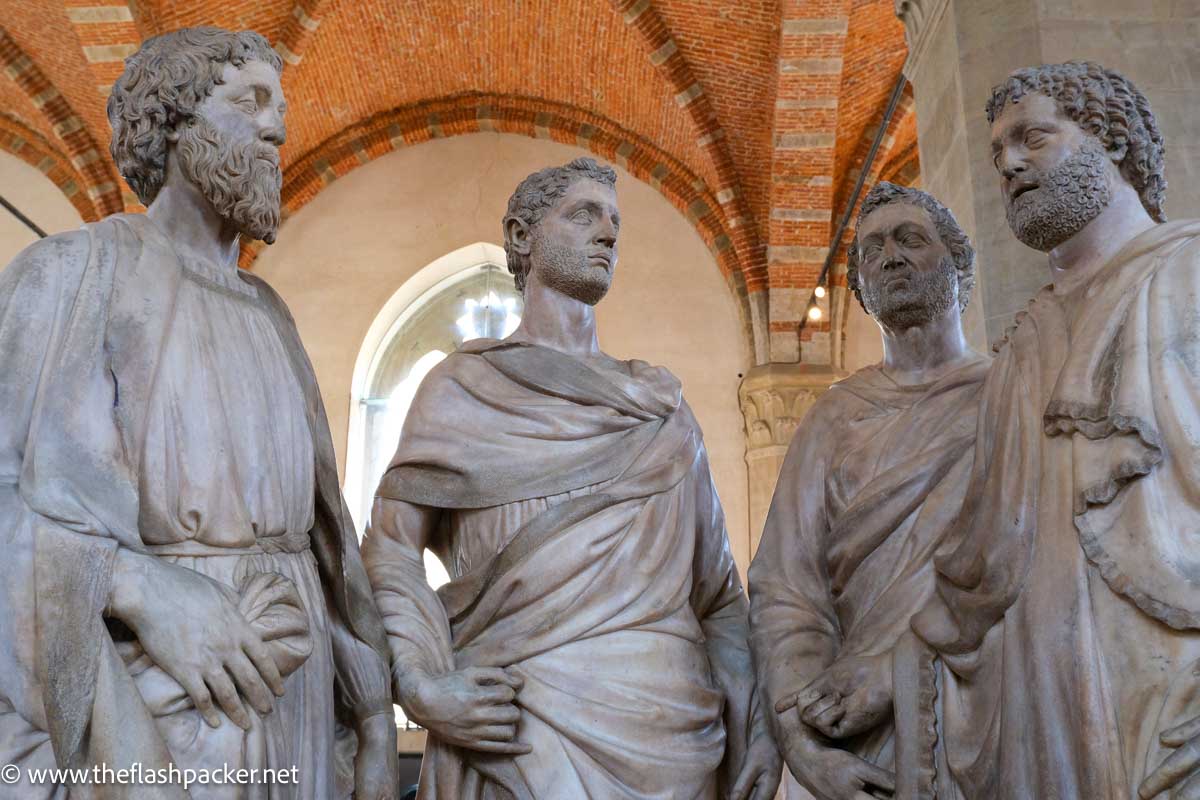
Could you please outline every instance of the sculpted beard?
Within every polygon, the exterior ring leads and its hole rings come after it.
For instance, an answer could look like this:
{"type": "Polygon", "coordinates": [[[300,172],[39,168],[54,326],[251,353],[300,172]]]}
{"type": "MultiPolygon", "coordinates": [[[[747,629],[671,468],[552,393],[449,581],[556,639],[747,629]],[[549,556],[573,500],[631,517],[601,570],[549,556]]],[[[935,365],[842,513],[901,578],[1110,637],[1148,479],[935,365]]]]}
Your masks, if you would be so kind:
{"type": "Polygon", "coordinates": [[[547,241],[534,229],[531,256],[537,255],[542,265],[539,277],[546,286],[572,298],[594,306],[606,295],[612,280],[611,264],[609,270],[592,264],[588,252],[547,241]]]}
{"type": "Polygon", "coordinates": [[[905,329],[926,324],[945,313],[957,300],[955,291],[958,279],[957,269],[952,257],[946,256],[940,260],[936,268],[931,271],[920,271],[910,268],[907,276],[907,284],[901,288],[888,288],[882,279],[873,286],[862,285],[863,302],[867,311],[890,329],[905,329]]]}
{"type": "Polygon", "coordinates": [[[1078,150],[1053,169],[1031,176],[1039,187],[1006,202],[1006,216],[1011,229],[1021,242],[1039,251],[1048,252],[1072,237],[1098,216],[1111,200],[1111,190],[1104,171],[1109,156],[1097,142],[1087,139],[1078,150]]]}
{"type": "Polygon", "coordinates": [[[280,222],[280,202],[282,178],[277,148],[266,142],[256,141],[244,144],[229,143],[217,128],[199,116],[183,128],[177,145],[182,169],[187,178],[200,188],[204,196],[221,216],[228,220],[245,236],[273,244],[280,222]]]}

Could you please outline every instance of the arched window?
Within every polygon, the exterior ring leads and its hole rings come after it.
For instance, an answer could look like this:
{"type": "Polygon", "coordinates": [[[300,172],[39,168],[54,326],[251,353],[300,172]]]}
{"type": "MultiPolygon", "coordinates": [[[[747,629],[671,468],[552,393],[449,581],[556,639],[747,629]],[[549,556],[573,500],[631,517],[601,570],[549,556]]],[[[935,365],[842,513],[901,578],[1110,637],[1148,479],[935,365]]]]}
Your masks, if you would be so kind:
{"type": "MultiPolygon", "coordinates": [[[[481,242],[456,251],[434,262],[409,279],[391,298],[373,324],[356,363],[351,402],[345,493],[361,535],[369,518],[375,489],[395,450],[407,411],[419,384],[433,367],[467,340],[484,337],[501,339],[513,332],[521,320],[522,299],[506,266],[502,248],[481,242]]],[[[442,565],[427,552],[426,563],[429,580],[435,585],[446,579],[442,565]]]]}

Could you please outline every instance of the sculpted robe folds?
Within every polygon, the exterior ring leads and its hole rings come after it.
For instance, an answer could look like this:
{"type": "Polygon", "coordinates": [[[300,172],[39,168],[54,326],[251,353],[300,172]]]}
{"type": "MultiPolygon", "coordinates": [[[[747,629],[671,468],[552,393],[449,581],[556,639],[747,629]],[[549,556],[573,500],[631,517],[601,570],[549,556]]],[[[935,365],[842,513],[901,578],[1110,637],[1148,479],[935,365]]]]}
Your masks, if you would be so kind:
{"type": "Polygon", "coordinates": [[[1088,284],[1063,297],[1046,288],[1031,303],[1001,349],[984,391],[970,497],[955,531],[956,550],[941,562],[935,603],[915,623],[916,632],[959,667],[952,681],[987,693],[945,723],[949,770],[961,781],[965,798],[1136,798],[1138,783],[1170,753],[1157,741],[1161,732],[1200,713],[1200,580],[1200,314],[1200,222],[1185,221],[1158,225],[1134,239],[1088,284]],[[978,646],[989,639],[1002,643],[1002,660],[979,656],[978,646]]]}
{"type": "MultiPolygon", "coordinates": [[[[881,655],[894,647],[934,589],[933,558],[941,547],[966,488],[979,394],[989,362],[978,357],[931,384],[899,386],[876,367],[869,367],[832,386],[811,409],[788,449],[760,545],[750,570],[752,642],[758,672],[770,705],[796,694],[838,658],[881,655]]],[[[840,744],[865,759],[890,770],[895,759],[896,737],[892,724],[886,724],[840,744]]]]}
{"type": "Polygon", "coordinates": [[[506,797],[500,786],[517,798],[716,798],[720,780],[732,780],[744,757],[748,733],[757,716],[747,638],[746,601],[737,575],[697,425],[674,377],[661,368],[599,356],[582,360],[543,347],[476,339],[431,371],[414,400],[392,465],[380,485],[379,496],[448,510],[432,546],[453,578],[435,594],[425,583],[420,553],[387,537],[367,536],[364,555],[395,656],[437,674],[473,666],[511,668],[525,679],[516,701],[521,711],[517,739],[533,746],[529,755],[490,757],[429,740],[419,796],[444,800],[506,797]]]}
{"type": "MultiPolygon", "coordinates": [[[[5,375],[0,390],[0,535],[3,541],[0,684],[0,761],[32,768],[105,764],[114,770],[138,762],[147,771],[174,762],[181,768],[299,767],[299,786],[193,787],[191,796],[325,799],[339,795],[334,757],[335,701],[346,723],[365,708],[390,708],[383,633],[338,488],[334,457],[314,378],[284,304],[253,277],[200,272],[181,264],[168,242],[145,216],[120,216],[36,244],[0,275],[0,345],[5,375]],[[216,730],[205,725],[178,683],[148,659],[126,630],[103,619],[117,547],[136,549],[207,575],[238,593],[242,612],[261,633],[286,680],[284,697],[246,733],[225,718],[216,730]]],[[[72,797],[188,797],[178,785],[79,787],[72,797]]],[[[47,785],[0,788],[0,797],[65,796],[66,788],[47,785]]]]}

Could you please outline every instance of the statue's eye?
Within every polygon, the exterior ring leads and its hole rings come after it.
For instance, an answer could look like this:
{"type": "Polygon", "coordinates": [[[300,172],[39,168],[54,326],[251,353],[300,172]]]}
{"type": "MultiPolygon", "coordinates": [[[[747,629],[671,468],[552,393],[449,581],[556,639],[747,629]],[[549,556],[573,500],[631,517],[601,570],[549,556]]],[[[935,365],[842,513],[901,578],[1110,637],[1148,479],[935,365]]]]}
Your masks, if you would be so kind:
{"type": "Polygon", "coordinates": [[[923,246],[925,242],[924,238],[916,234],[908,234],[901,238],[901,244],[909,248],[917,248],[923,246]]]}
{"type": "Polygon", "coordinates": [[[240,108],[250,113],[255,113],[258,109],[257,103],[254,98],[250,96],[246,96],[235,101],[236,105],[240,108]]]}
{"type": "Polygon", "coordinates": [[[588,224],[591,220],[591,214],[586,210],[582,209],[572,214],[571,219],[574,222],[581,224],[588,224]]]}
{"type": "Polygon", "coordinates": [[[1031,130],[1025,135],[1024,144],[1028,147],[1033,148],[1037,148],[1045,144],[1047,137],[1045,132],[1040,130],[1031,130]]]}

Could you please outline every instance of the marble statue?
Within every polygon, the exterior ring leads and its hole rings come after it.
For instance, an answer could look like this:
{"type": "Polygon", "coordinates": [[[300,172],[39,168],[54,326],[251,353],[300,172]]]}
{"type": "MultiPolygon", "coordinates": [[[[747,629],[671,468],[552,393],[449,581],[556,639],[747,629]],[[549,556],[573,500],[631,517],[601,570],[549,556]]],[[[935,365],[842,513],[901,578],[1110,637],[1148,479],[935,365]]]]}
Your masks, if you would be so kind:
{"type": "Polygon", "coordinates": [[[6,550],[0,565],[0,762],[25,766],[165,770],[297,768],[292,779],[254,785],[110,784],[1,786],[4,798],[281,798],[377,800],[396,797],[395,734],[385,636],[338,484],[333,446],[314,375],[285,304],[262,280],[236,268],[241,236],[273,242],[280,219],[280,148],[285,136],[280,58],[259,34],[193,27],[149,39],[127,62],[108,102],[113,154],[124,178],[148,207],[146,214],[122,214],[35,243],[0,274],[0,530],[6,550]]]}
{"type": "MultiPolygon", "coordinates": [[[[847,800],[896,790],[894,767],[897,749],[914,744],[920,737],[904,739],[892,720],[891,697],[875,688],[894,667],[892,656],[933,588],[933,562],[966,489],[975,434],[976,408],[989,361],[968,347],[960,320],[974,284],[974,249],[949,210],[925,192],[883,182],[864,198],[849,255],[849,284],[883,335],[883,359],[834,385],[818,399],[788,448],[760,544],[749,572],[753,655],[773,716],[776,739],[794,778],[819,800],[847,800]]],[[[809,796],[789,790],[788,798],[809,796]]]]}
{"type": "Polygon", "coordinates": [[[434,369],[420,386],[404,424],[398,449],[379,486],[363,554],[390,641],[395,695],[409,716],[429,730],[418,796],[443,800],[617,797],[768,799],[776,792],[781,764],[757,695],[749,650],[747,604],[734,563],[698,425],[681,394],[680,382],[664,368],[612,358],[599,350],[594,306],[607,294],[616,265],[619,222],[614,170],[583,158],[527,176],[512,196],[503,225],[508,263],[525,298],[523,320],[508,339],[469,341],[434,369]],[[426,584],[422,556],[426,547],[438,555],[453,579],[435,592],[426,584]]]}
{"type": "MultiPolygon", "coordinates": [[[[954,777],[964,798],[1183,798],[1200,796],[1200,482],[1200,313],[1200,221],[1165,222],[1163,141],[1146,98],[1123,76],[1095,64],[1077,62],[1019,70],[994,89],[988,105],[993,154],[1010,227],[1023,243],[1048,254],[1052,283],[1034,298],[1001,344],[982,391],[974,463],[965,503],[937,565],[937,591],[911,624],[920,641],[952,669],[951,683],[971,693],[971,702],[944,708],[942,772],[954,777]]],[[[888,689],[871,676],[876,693],[888,689]]]]}

